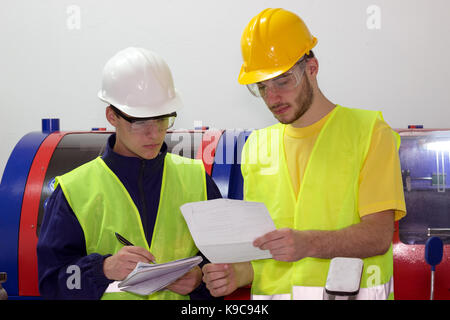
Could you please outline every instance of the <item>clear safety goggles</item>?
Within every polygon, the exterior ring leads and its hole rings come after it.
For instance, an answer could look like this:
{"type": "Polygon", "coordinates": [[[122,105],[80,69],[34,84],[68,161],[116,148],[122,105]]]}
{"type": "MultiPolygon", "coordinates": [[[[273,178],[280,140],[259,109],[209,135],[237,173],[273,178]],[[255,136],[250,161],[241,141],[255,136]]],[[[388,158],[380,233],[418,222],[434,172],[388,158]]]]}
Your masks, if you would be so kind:
{"type": "Polygon", "coordinates": [[[114,112],[125,120],[130,123],[130,128],[132,132],[142,132],[149,128],[156,128],[159,132],[165,131],[173,126],[177,115],[176,112],[169,114],[155,117],[143,118],[136,118],[130,117],[124,114],[119,110],[117,108],[113,107],[114,112]]]}
{"type": "Polygon", "coordinates": [[[288,92],[293,89],[297,87],[301,82],[302,77],[305,70],[306,64],[306,60],[302,59],[294,65],[291,69],[284,73],[272,79],[267,80],[247,85],[247,87],[252,94],[256,97],[260,97],[265,98],[267,94],[268,90],[272,90],[278,93],[288,92]]]}

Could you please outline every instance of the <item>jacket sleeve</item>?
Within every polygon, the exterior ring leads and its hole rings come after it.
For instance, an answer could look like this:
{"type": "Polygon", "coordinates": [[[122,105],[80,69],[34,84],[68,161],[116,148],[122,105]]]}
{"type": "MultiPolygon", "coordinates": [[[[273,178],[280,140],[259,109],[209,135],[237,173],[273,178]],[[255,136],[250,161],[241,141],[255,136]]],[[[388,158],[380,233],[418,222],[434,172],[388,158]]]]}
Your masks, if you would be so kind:
{"type": "Polygon", "coordinates": [[[45,299],[99,299],[112,281],[106,278],[103,272],[103,260],[110,255],[93,254],[87,255],[84,234],[82,228],[67,201],[59,185],[49,199],[47,203],[40,231],[37,247],[39,288],[41,296],[45,299]]]}
{"type": "Polygon", "coordinates": [[[212,199],[222,198],[222,196],[219,189],[214,181],[208,173],[205,174],[206,178],[207,196],[208,201],[209,200],[214,200],[212,199]]]}

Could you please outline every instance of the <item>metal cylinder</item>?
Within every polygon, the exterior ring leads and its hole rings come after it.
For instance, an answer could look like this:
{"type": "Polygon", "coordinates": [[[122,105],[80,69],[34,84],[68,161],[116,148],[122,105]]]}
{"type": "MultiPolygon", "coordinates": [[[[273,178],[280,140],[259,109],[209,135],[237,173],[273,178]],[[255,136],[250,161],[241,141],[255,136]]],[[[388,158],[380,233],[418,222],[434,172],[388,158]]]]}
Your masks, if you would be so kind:
{"type": "Polygon", "coordinates": [[[50,118],[48,119],[42,119],[42,132],[51,133],[51,132],[55,132],[60,130],[60,120],[57,118],[50,118]]]}

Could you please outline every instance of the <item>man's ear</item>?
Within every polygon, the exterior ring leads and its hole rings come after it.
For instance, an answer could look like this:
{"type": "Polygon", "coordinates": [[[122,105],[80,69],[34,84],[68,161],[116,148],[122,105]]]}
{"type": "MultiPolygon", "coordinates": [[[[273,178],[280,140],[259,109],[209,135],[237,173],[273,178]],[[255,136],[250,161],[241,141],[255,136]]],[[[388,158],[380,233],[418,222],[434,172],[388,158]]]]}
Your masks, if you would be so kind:
{"type": "Polygon", "coordinates": [[[308,76],[311,76],[315,77],[317,76],[319,67],[318,61],[315,57],[313,58],[308,59],[306,66],[305,72],[307,72],[308,76]]]}
{"type": "Polygon", "coordinates": [[[117,123],[118,119],[116,113],[114,112],[110,106],[109,105],[106,109],[106,118],[107,120],[112,126],[117,127],[117,123]]]}

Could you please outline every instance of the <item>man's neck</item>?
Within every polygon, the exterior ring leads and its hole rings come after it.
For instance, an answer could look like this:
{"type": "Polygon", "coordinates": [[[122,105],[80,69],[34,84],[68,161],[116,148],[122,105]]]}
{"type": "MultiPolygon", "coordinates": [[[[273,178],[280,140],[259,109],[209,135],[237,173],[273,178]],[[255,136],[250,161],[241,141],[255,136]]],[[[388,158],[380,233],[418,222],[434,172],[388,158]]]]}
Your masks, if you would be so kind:
{"type": "Polygon", "coordinates": [[[337,106],[330,101],[319,91],[314,93],[314,98],[310,107],[307,112],[298,119],[290,125],[296,128],[301,128],[309,126],[315,123],[324,117],[337,106]]]}

